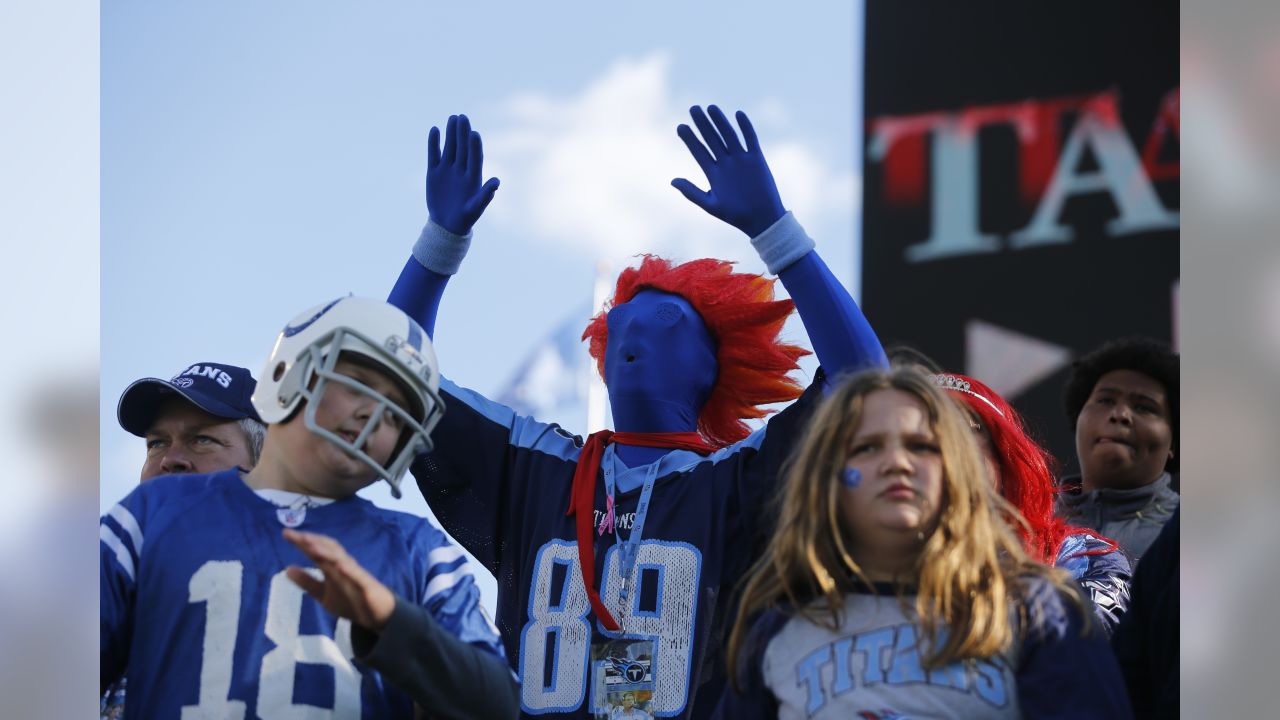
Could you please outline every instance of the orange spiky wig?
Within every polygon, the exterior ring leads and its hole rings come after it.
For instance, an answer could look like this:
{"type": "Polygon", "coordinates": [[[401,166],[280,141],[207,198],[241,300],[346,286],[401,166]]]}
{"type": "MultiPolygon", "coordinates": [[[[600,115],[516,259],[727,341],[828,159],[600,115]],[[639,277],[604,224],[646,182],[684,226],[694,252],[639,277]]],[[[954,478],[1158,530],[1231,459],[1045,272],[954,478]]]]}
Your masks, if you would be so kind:
{"type": "Polygon", "coordinates": [[[744,419],[765,417],[769,412],[759,405],[793,400],[802,393],[802,386],[787,374],[798,367],[797,360],[810,351],[781,341],[778,335],[795,305],[791,300],[774,300],[773,286],[775,281],[756,274],[732,272],[732,262],[701,258],[677,265],[658,256],[644,255],[639,267],[628,268],[619,275],[614,295],[602,311],[591,319],[582,335],[603,379],[605,355],[608,339],[607,310],[630,301],[640,290],[651,289],[681,296],[698,312],[716,344],[717,380],[698,416],[698,431],[712,446],[723,447],[746,437],[751,432],[744,419]]]}

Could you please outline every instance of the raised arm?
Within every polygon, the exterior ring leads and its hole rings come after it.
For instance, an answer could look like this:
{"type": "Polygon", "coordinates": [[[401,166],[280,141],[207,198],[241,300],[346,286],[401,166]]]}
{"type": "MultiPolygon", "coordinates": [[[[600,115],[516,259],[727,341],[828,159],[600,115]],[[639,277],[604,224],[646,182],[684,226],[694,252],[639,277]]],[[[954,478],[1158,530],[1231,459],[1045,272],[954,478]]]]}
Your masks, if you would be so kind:
{"type": "Polygon", "coordinates": [[[742,139],[719,107],[709,105],[706,112],[696,105],[689,111],[702,140],[688,125],[682,124],[676,130],[707,178],[711,190],[705,192],[683,177],[672,180],[672,185],[699,208],[746,233],[770,272],[778,275],[794,302],[821,364],[829,378],[867,367],[887,367],[888,362],[880,342],[858,306],[817,253],[813,243],[791,213],[785,209],[751,123],[743,112],[736,113],[742,139]]]}
{"type": "Polygon", "coordinates": [[[440,144],[440,130],[432,126],[429,137],[426,201],[430,217],[388,298],[388,302],[398,307],[418,321],[434,340],[434,325],[444,290],[450,276],[456,273],[470,245],[471,229],[492,199],[500,182],[496,177],[483,182],[483,149],[480,134],[472,130],[465,114],[449,117],[442,151],[440,144]]]}

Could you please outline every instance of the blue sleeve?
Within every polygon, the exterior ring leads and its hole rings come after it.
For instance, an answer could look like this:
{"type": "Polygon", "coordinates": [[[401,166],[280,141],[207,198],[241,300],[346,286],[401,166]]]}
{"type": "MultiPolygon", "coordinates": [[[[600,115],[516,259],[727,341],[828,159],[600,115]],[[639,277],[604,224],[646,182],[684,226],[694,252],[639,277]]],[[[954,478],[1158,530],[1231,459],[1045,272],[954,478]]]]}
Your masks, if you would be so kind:
{"type": "MultiPolygon", "coordinates": [[[[711,454],[704,461],[713,464],[712,479],[726,520],[724,561],[721,567],[721,581],[725,587],[733,587],[763,549],[773,531],[774,519],[767,509],[770,501],[776,494],[784,478],[786,464],[824,397],[826,378],[823,368],[819,368],[809,386],[800,397],[768,420],[765,426],[754,431],[746,438],[711,454]]],[[[713,645],[710,650],[717,653],[720,648],[713,645]]]]}
{"type": "Polygon", "coordinates": [[[427,269],[414,257],[409,257],[386,302],[399,308],[419,323],[430,337],[434,339],[434,326],[444,291],[450,277],[427,269]]]}
{"type": "Polygon", "coordinates": [[[1115,544],[1086,533],[1080,533],[1066,537],[1059,551],[1056,566],[1067,570],[1090,597],[1093,602],[1095,616],[1108,636],[1112,634],[1128,608],[1132,575],[1129,562],[1115,544]]]}
{"type": "Polygon", "coordinates": [[[726,684],[724,692],[712,716],[716,720],[775,720],[778,716],[778,701],[765,683],[763,675],[763,660],[770,641],[785,625],[789,618],[784,614],[774,611],[768,611],[755,620],[744,641],[737,667],[730,670],[736,676],[737,687],[731,682],[726,684]]]}
{"type": "MultiPolygon", "coordinates": [[[[749,527],[758,529],[753,542],[763,542],[771,532],[772,524],[764,515],[766,506],[782,484],[787,463],[808,427],[814,413],[823,399],[828,377],[824,368],[819,368],[811,384],[797,400],[769,420],[766,425],[741,442],[718,453],[736,453],[742,460],[742,470],[738,473],[735,492],[729,496],[729,503],[741,503],[730,507],[734,516],[749,527]]],[[[755,553],[751,551],[749,560],[753,562],[755,553]]]]}
{"type": "Polygon", "coordinates": [[[1029,603],[1035,614],[1022,644],[1017,671],[1018,696],[1023,715],[1028,718],[1098,718],[1102,719],[1129,718],[1133,715],[1119,667],[1102,630],[1096,622],[1087,622],[1088,600],[1081,592],[1077,597],[1086,609],[1082,612],[1079,605],[1053,590],[1039,592],[1040,598],[1029,603]]]}
{"type": "MultiPolygon", "coordinates": [[[[872,367],[888,368],[888,360],[877,336],[859,307],[815,250],[810,249],[796,260],[787,264],[777,274],[794,302],[819,361],[830,379],[835,380],[842,374],[872,367]]],[[[761,243],[802,248],[813,244],[797,221],[789,213],[752,241],[760,249],[761,243]]]]}
{"type": "Polygon", "coordinates": [[[443,533],[431,528],[439,544],[427,554],[424,581],[419,602],[444,629],[464,642],[481,647],[500,658],[505,658],[498,630],[480,604],[480,592],[469,564],[461,549],[451,543],[443,533]]]}
{"type": "Polygon", "coordinates": [[[432,221],[428,221],[413,249],[411,255],[389,295],[387,302],[399,308],[416,320],[433,339],[435,322],[444,290],[450,276],[456,273],[469,248],[472,233],[461,236],[454,234],[432,221]]]}
{"type": "Polygon", "coordinates": [[[511,718],[519,712],[517,681],[504,656],[498,631],[480,605],[480,593],[465,555],[436,527],[420,517],[406,527],[417,587],[415,598],[397,597],[395,607],[382,632],[374,633],[354,624],[352,628],[352,644],[358,658],[380,672],[435,718],[511,718]]]}
{"type": "Polygon", "coordinates": [[[580,449],[580,440],[557,426],[516,414],[513,410],[443,378],[440,388],[447,410],[432,433],[434,450],[417,457],[411,469],[422,493],[445,529],[491,572],[498,574],[499,555],[515,516],[526,512],[528,503],[546,504],[543,496],[557,492],[542,485],[563,476],[566,493],[580,449]]]}
{"type": "Polygon", "coordinates": [[[762,682],[752,681],[756,683],[746,687],[743,692],[737,692],[731,685],[727,687],[711,717],[715,720],[774,720],[778,717],[776,700],[763,686],[762,682]]]}
{"type": "MultiPolygon", "coordinates": [[[[490,571],[498,574],[499,554],[505,531],[504,514],[513,504],[518,506],[524,488],[514,487],[513,478],[517,471],[519,449],[552,449],[553,454],[563,454],[573,449],[573,438],[556,426],[538,422],[442,378],[440,391],[447,409],[432,434],[434,452],[417,456],[411,470],[420,490],[443,526],[490,571]]],[[[455,236],[429,221],[387,300],[414,318],[434,341],[434,326],[445,288],[465,252],[469,236],[455,236]]]]}
{"type": "MultiPolygon", "coordinates": [[[[508,497],[507,488],[509,479],[507,414],[515,414],[474,392],[460,388],[443,378],[439,389],[447,410],[432,433],[434,452],[417,456],[411,470],[420,490],[439,520],[460,543],[493,572],[497,572],[497,549],[500,537],[502,501],[508,497]]],[[[428,269],[433,249],[449,249],[451,239],[460,239],[429,221],[386,300],[415,319],[433,340],[439,307],[451,273],[428,269]]],[[[457,271],[455,262],[447,268],[437,264],[438,269],[457,271]]],[[[452,259],[460,262],[461,256],[456,254],[452,259]]]]}
{"type": "Polygon", "coordinates": [[[1112,638],[1112,646],[1125,679],[1135,711],[1139,717],[1176,717],[1179,705],[1180,612],[1179,529],[1180,508],[1176,510],[1157,538],[1147,551],[1134,575],[1132,587],[1132,607],[1121,621],[1112,638]]]}
{"type": "Polygon", "coordinates": [[[136,490],[100,518],[100,682],[103,689],[119,679],[124,673],[128,660],[132,631],[138,572],[143,540],[143,505],[140,492],[136,490]]]}

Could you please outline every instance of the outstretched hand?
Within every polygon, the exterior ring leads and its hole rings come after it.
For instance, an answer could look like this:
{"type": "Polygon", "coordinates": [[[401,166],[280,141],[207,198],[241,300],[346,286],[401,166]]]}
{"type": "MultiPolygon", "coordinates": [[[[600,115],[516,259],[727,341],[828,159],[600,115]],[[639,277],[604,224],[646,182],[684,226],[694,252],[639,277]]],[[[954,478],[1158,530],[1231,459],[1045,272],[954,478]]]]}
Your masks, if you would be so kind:
{"type": "Polygon", "coordinates": [[[729,120],[717,106],[710,105],[705,114],[700,106],[691,107],[690,114],[702,137],[701,142],[689,125],[679,124],[677,132],[706,176],[711,189],[704,192],[685,178],[674,179],[671,184],[688,199],[708,213],[737,228],[753,238],[771,226],[786,213],[770,170],[760,148],[755,131],[745,113],[738,111],[736,117],[742,132],[745,148],[729,120]]]}
{"type": "Polygon", "coordinates": [[[459,235],[466,235],[482,214],[494,195],[500,183],[496,176],[481,184],[483,176],[483,148],[480,134],[472,130],[467,115],[450,116],[446,127],[443,153],[440,146],[440,133],[438,127],[432,127],[429,136],[429,150],[426,186],[426,200],[431,220],[450,232],[459,235]]]}
{"type": "Polygon", "coordinates": [[[285,528],[282,536],[296,546],[314,562],[324,577],[319,579],[309,571],[297,566],[289,566],[286,571],[289,578],[314,598],[331,614],[351,620],[355,624],[375,632],[380,632],[393,613],[396,601],[393,592],[370,574],[334,539],[323,535],[285,528]]]}

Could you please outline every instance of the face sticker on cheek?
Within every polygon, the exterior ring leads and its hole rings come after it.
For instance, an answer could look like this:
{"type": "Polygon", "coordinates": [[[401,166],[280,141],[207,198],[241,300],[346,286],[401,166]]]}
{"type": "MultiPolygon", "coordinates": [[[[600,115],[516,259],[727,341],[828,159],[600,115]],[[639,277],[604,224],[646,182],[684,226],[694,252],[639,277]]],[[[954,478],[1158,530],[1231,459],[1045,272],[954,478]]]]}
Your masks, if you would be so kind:
{"type": "Polygon", "coordinates": [[[861,483],[863,478],[861,472],[855,468],[845,468],[840,477],[841,484],[845,487],[851,489],[858,487],[861,483]]]}

